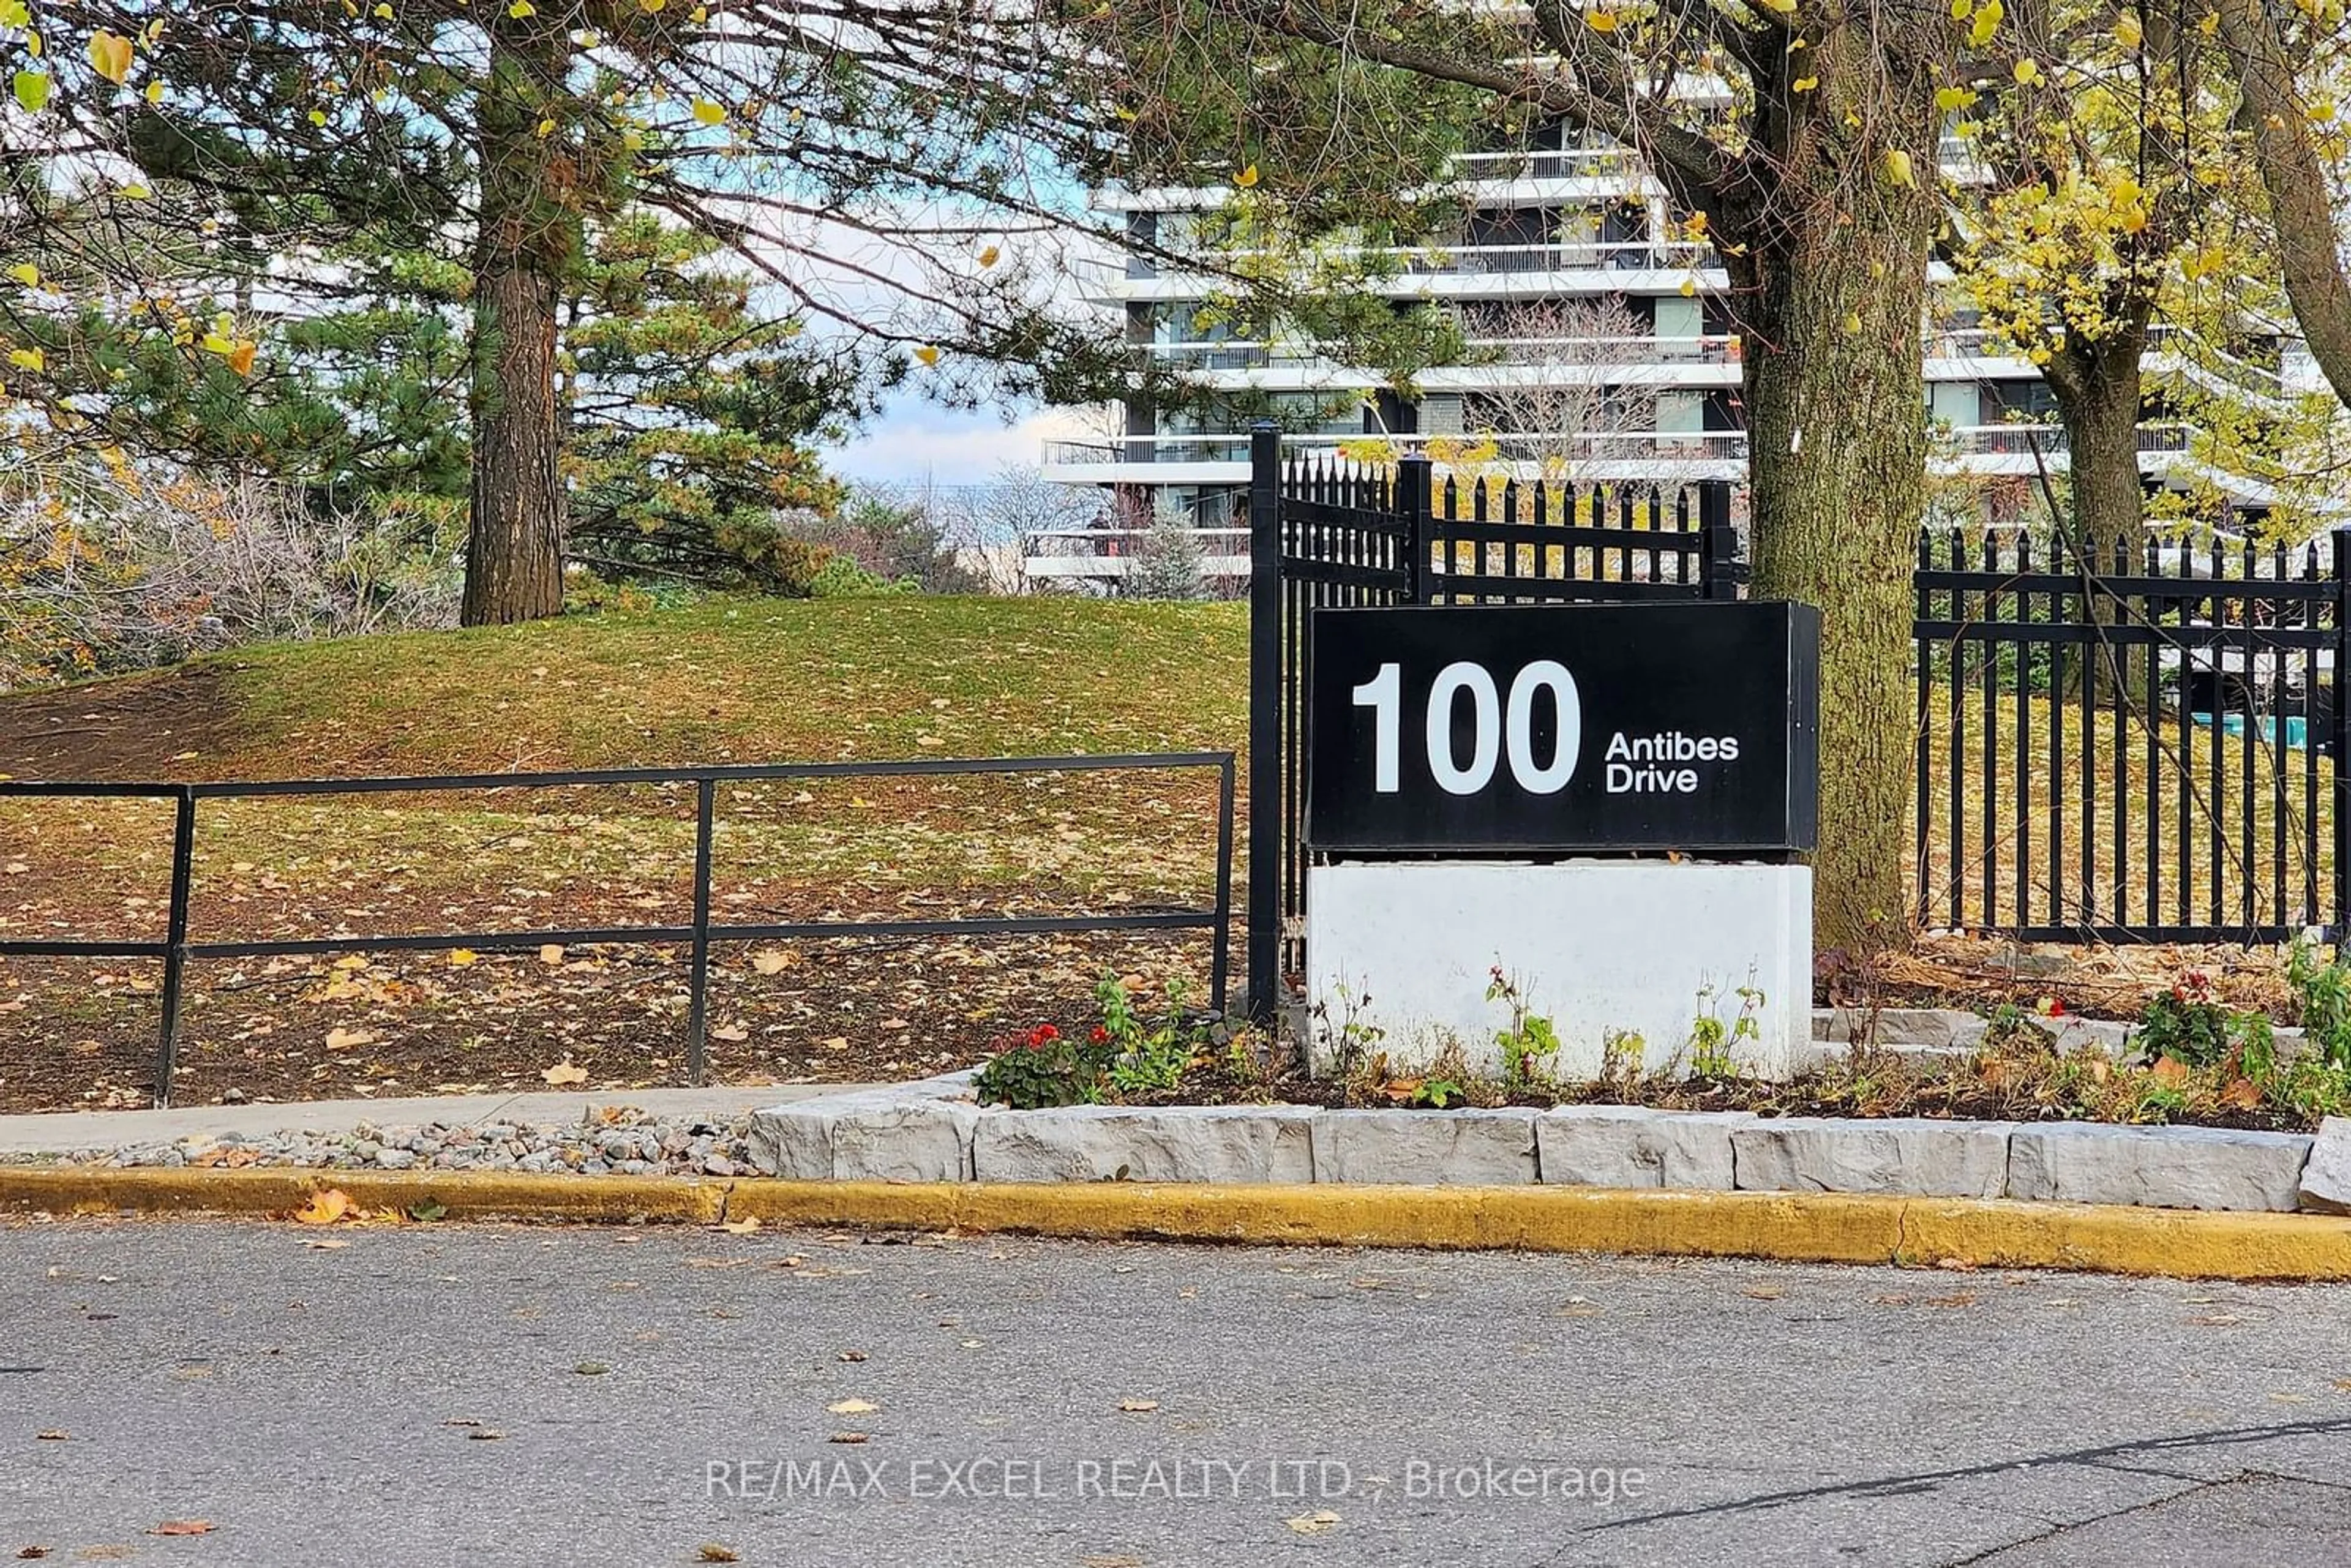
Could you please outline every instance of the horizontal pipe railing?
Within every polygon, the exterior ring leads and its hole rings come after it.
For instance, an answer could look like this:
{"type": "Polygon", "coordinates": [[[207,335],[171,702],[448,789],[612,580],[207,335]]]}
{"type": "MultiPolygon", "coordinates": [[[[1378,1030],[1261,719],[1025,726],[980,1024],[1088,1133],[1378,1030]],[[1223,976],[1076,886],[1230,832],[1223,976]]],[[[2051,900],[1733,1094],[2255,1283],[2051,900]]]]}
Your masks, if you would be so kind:
{"type": "Polygon", "coordinates": [[[706,1075],[708,949],[713,942],[1212,930],[1211,1007],[1222,1013],[1228,1002],[1237,760],[1231,751],[1184,752],[727,765],[246,781],[105,781],[0,779],[0,800],[158,799],[174,802],[172,886],[163,940],[0,937],[0,956],[162,958],[164,965],[154,1103],[170,1104],[180,1036],[180,996],[190,959],[308,956],[332,952],[525,950],[548,946],[691,944],[687,1078],[699,1086],[706,1075]],[[1219,775],[1215,906],[1070,915],[989,915],[922,919],[724,922],[711,918],[711,890],[716,788],[720,783],[1006,774],[1213,769],[1219,775]],[[342,932],[311,937],[199,942],[189,936],[197,803],[204,800],[619,787],[695,788],[695,853],[692,923],[366,935],[342,932]]]}

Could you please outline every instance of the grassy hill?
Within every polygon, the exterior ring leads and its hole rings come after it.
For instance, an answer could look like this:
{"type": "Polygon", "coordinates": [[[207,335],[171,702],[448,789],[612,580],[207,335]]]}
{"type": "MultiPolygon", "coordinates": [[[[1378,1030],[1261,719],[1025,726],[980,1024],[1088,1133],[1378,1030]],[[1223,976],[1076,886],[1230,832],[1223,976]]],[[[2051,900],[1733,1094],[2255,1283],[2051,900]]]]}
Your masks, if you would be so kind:
{"type": "Polygon", "coordinates": [[[1237,604],[1134,604],[1077,599],[907,598],[849,601],[713,600],[684,610],[587,615],[521,626],[247,647],[159,673],[0,697],[0,772],[22,778],[258,778],[832,758],[1236,747],[1246,738],[1246,609],[1237,604]]]}
{"type": "MultiPolygon", "coordinates": [[[[46,779],[249,779],[740,762],[1236,748],[1246,736],[1246,612],[1240,606],[910,598],[846,601],[713,601],[686,610],[583,616],[525,626],[246,648],[161,673],[0,698],[0,774],[46,779]]],[[[199,810],[191,935],[206,941],[680,924],[691,910],[692,790],[632,787],[209,801],[199,810]]],[[[730,785],[721,795],[712,885],[720,920],[868,920],[1204,906],[1214,900],[1215,776],[1197,771],[730,785]]],[[[574,1062],[601,1089],[677,1080],[684,973],[677,948],[601,944],[573,951],[202,961],[192,967],[178,1095],[278,1097],[533,1084],[552,1063],[574,1062]]],[[[1106,972],[1206,985],[1207,940],[1145,935],[721,944],[713,950],[713,1069],[722,1079],[898,1077],[971,1059],[1010,1028],[1083,1025],[1092,987],[1106,972]]],[[[154,800],[0,801],[0,935],[152,939],[161,934],[170,861],[170,806],[154,800]]],[[[144,1103],[152,1085],[156,965],[144,961],[0,959],[0,1108],[144,1103]]]]}

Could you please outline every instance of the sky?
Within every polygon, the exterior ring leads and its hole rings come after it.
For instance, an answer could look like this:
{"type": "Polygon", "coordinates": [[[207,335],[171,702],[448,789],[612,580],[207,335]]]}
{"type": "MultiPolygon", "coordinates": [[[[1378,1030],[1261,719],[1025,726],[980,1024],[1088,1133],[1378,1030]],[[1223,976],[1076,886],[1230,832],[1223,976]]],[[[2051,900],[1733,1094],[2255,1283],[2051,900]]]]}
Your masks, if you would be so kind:
{"type": "Polygon", "coordinates": [[[1052,436],[1081,436],[1090,424],[1086,411],[1027,405],[968,412],[946,409],[912,392],[900,392],[850,442],[827,449],[825,458],[832,471],[845,479],[896,486],[928,481],[942,486],[986,484],[1006,465],[1033,468],[1041,461],[1043,442],[1052,436]]]}

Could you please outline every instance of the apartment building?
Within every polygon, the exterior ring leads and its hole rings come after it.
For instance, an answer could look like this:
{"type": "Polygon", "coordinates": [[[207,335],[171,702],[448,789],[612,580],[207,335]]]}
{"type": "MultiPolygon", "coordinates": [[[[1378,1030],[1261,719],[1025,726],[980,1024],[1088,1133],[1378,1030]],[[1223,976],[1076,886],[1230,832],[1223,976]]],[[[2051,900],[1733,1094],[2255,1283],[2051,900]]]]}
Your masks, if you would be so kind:
{"type": "MultiPolygon", "coordinates": [[[[1426,247],[1395,252],[1372,286],[1400,303],[1429,299],[1455,314],[1467,345],[1459,361],[1423,371],[1410,402],[1376,388],[1378,377],[1324,357],[1312,341],[1239,339],[1205,307],[1215,292],[1207,275],[1159,260],[1158,253],[1191,254],[1196,217],[1225,200],[1216,188],[1102,193],[1097,206],[1123,214],[1136,248],[1092,290],[1123,312],[1129,339],[1233,399],[1228,406],[1176,409],[1131,402],[1101,435],[1047,443],[1046,476],[1117,494],[1129,505],[1179,506],[1204,527],[1229,526],[1247,476],[1248,423],[1270,411],[1283,423],[1292,450],[1324,450],[1378,435],[1406,451],[1437,437],[1493,438],[1499,462],[1579,481],[1742,479],[1747,454],[1738,334],[1722,267],[1708,243],[1677,235],[1662,188],[1622,146],[1582,143],[1556,127],[1531,147],[1461,154],[1456,170],[1467,199],[1459,232],[1426,247]]],[[[1921,350],[1940,469],[2019,483],[1984,487],[1996,509],[2004,487],[2020,511],[2040,466],[2064,467],[2064,438],[2049,390],[2029,360],[1992,350],[1963,311],[1922,325],[1921,350]]],[[[2154,485],[2190,479],[2188,430],[2156,414],[2141,426],[2142,469],[2154,485]]],[[[2247,396],[2274,395],[2294,380],[2290,343],[2223,366],[2247,396]]],[[[1961,181],[1981,178],[1962,142],[1943,146],[1945,171],[1961,181]]],[[[2260,507],[2261,486],[2226,486],[2235,506],[2260,507]]],[[[2209,377],[2211,354],[2200,352],[2193,373],[2209,377]]],[[[2166,369],[2159,341],[2150,370],[2166,369]]]]}

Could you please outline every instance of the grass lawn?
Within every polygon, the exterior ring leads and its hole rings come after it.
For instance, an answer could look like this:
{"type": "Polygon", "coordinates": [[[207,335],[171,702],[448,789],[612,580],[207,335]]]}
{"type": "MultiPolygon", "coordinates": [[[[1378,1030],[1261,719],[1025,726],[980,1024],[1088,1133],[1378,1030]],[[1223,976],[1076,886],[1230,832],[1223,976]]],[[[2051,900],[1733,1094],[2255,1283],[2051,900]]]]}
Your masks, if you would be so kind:
{"type": "MultiPolygon", "coordinates": [[[[914,598],[849,601],[716,601],[674,612],[584,616],[536,625],[249,648],[152,674],[0,698],[0,772],[23,778],[243,779],[741,762],[1238,748],[1246,732],[1246,612],[1239,606],[914,598]]],[[[897,918],[1207,905],[1214,897],[1216,777],[1192,773],[1039,775],[731,786],[720,791],[713,894],[722,919],[897,918]]],[[[208,802],[201,809],[192,931],[199,939],[684,921],[691,906],[691,790],[619,789],[208,802]]],[[[684,966],[675,950],[615,946],[454,964],[444,955],[204,962],[192,967],[179,1095],[337,1093],[526,1083],[567,1059],[609,1087],[674,1081],[682,1071],[684,966]]],[[[731,1079],[893,1076],[970,1060],[1008,1029],[1081,1020],[1092,984],[1106,970],[1207,986],[1207,939],[1145,936],[805,944],[718,952],[712,1002],[714,1070],[731,1079]]],[[[160,936],[168,884],[170,808],[158,801],[0,802],[0,932],[160,936]]],[[[143,1103],[151,1079],[157,965],[0,959],[0,1105],[143,1103]]]]}
{"type": "Polygon", "coordinates": [[[0,698],[0,771],[32,777],[211,779],[613,767],[674,763],[1233,747],[1245,737],[1246,607],[1112,602],[1076,598],[904,598],[848,601],[715,600],[680,610],[586,615],[521,626],[248,647],[156,674],[0,698]]]}

